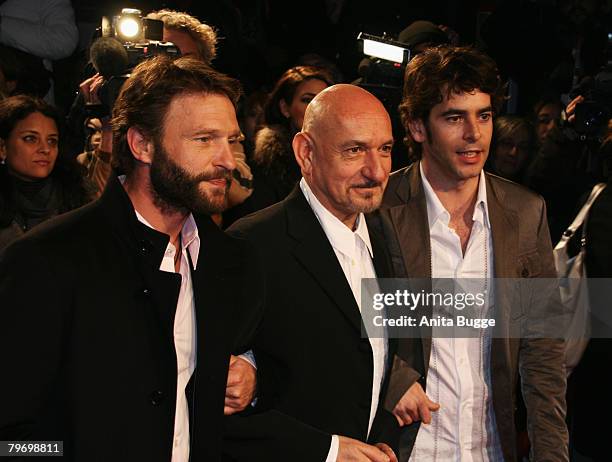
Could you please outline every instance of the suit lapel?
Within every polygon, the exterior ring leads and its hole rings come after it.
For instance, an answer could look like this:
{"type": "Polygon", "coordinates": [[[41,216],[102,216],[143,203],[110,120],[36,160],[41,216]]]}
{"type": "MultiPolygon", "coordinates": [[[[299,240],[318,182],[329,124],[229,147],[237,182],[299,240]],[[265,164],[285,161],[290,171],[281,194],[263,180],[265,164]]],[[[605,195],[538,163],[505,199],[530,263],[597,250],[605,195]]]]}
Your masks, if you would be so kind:
{"type": "Polygon", "coordinates": [[[488,210],[493,241],[495,277],[501,278],[516,277],[513,271],[517,267],[516,262],[518,254],[518,217],[517,213],[504,207],[504,199],[505,193],[501,187],[492,181],[490,175],[485,176],[487,183],[487,194],[488,210]]]}
{"type": "MultiPolygon", "coordinates": [[[[498,330],[509,332],[510,314],[514,296],[513,292],[515,284],[505,279],[516,277],[515,271],[518,254],[518,232],[519,226],[517,213],[503,206],[505,193],[498,183],[492,181],[490,176],[486,174],[488,210],[491,227],[494,255],[494,266],[495,274],[491,275],[493,281],[497,281],[495,288],[495,303],[496,315],[499,325],[498,330]]],[[[506,335],[492,339],[490,358],[491,376],[491,384],[493,392],[493,404],[501,434],[508,434],[514,430],[508,426],[512,421],[512,408],[508,406],[508,399],[513,393],[512,387],[514,382],[512,375],[512,355],[511,350],[516,347],[517,340],[510,338],[506,335]]]]}
{"type": "MultiPolygon", "coordinates": [[[[508,209],[502,205],[505,193],[499,185],[491,181],[491,177],[486,174],[488,211],[490,220],[493,245],[494,270],[495,274],[491,275],[493,281],[497,281],[495,295],[496,316],[502,329],[509,321],[509,312],[513,298],[512,290],[515,285],[506,283],[506,278],[516,277],[513,271],[516,266],[516,262],[518,251],[518,215],[513,211],[508,209]]],[[[510,356],[507,350],[508,340],[501,338],[495,338],[492,343],[491,360],[493,386],[495,390],[499,378],[503,375],[501,371],[507,370],[510,366],[510,356]]]]}
{"type": "MultiPolygon", "coordinates": [[[[387,212],[398,240],[398,246],[402,254],[406,276],[413,279],[420,279],[424,287],[417,287],[412,290],[431,291],[431,249],[426,200],[419,172],[419,164],[415,163],[407,170],[399,181],[394,192],[395,196],[394,201],[399,204],[388,209],[387,212]]],[[[421,326],[421,337],[423,368],[423,375],[426,376],[429,363],[431,348],[431,328],[427,326],[421,326]]],[[[411,347],[411,342],[400,342],[398,353],[401,357],[409,357],[410,352],[401,352],[402,346],[411,347]]]]}
{"type": "Polygon", "coordinates": [[[339,263],[333,249],[315,215],[300,189],[298,185],[286,200],[286,209],[288,229],[288,233],[296,242],[293,252],[294,256],[357,330],[361,331],[362,325],[361,315],[349,284],[339,263]]]}
{"type": "Polygon", "coordinates": [[[387,246],[385,244],[385,237],[382,229],[380,212],[376,211],[366,216],[366,220],[368,224],[368,234],[369,232],[374,257],[373,262],[377,278],[392,278],[394,275],[391,260],[387,246]]]}

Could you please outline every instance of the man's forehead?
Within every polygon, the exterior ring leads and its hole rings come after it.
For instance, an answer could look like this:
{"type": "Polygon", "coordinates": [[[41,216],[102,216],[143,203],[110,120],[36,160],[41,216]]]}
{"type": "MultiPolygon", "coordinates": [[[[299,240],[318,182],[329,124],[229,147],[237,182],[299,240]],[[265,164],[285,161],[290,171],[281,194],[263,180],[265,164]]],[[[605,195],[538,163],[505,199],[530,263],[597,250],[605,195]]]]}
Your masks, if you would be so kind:
{"type": "Polygon", "coordinates": [[[177,120],[183,129],[192,129],[195,127],[204,127],[209,126],[213,128],[218,126],[230,124],[232,126],[227,128],[233,130],[237,125],[237,119],[234,105],[226,95],[217,93],[197,92],[199,93],[183,93],[175,96],[171,101],[165,116],[166,121],[177,120]]]}
{"type": "Polygon", "coordinates": [[[450,90],[446,87],[441,90],[442,100],[440,104],[445,104],[453,102],[463,102],[479,100],[480,101],[487,101],[490,105],[491,99],[491,95],[479,89],[478,88],[466,91],[464,90],[450,90]]]}

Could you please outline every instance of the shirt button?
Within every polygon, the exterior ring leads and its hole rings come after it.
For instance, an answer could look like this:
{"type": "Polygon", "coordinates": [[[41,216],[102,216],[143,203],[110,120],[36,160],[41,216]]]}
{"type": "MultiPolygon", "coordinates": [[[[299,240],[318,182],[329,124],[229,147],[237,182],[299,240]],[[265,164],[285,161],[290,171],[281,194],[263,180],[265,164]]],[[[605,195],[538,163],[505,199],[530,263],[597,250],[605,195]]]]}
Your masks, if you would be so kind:
{"type": "Polygon", "coordinates": [[[163,400],[164,399],[164,395],[163,391],[159,390],[155,390],[151,395],[151,399],[150,401],[152,406],[159,406],[163,400]]]}

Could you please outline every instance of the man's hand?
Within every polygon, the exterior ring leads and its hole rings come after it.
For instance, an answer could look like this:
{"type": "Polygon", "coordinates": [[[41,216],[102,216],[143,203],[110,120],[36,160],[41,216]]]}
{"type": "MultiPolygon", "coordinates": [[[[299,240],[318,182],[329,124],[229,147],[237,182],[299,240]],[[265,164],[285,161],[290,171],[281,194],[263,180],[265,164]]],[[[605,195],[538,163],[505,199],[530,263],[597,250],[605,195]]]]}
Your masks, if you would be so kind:
{"type": "Polygon", "coordinates": [[[421,419],[423,423],[427,424],[431,423],[431,411],[439,411],[440,405],[431,401],[424,391],[419,383],[415,382],[406,392],[398,402],[394,408],[393,413],[397,420],[400,426],[409,425],[421,419]]]}
{"type": "Polygon", "coordinates": [[[584,97],[580,95],[579,95],[569,102],[565,110],[565,115],[567,122],[572,123],[574,122],[575,118],[575,112],[576,106],[583,102],[584,102],[584,97]]]}
{"type": "Polygon", "coordinates": [[[98,91],[104,80],[102,76],[97,72],[95,75],[85,80],[79,85],[79,89],[83,97],[86,104],[99,104],[98,91]]]}
{"type": "Polygon", "coordinates": [[[224,415],[230,415],[242,411],[251,403],[254,397],[256,386],[256,370],[249,362],[239,357],[231,356],[230,359],[225,400],[224,415]]]}
{"type": "Polygon", "coordinates": [[[390,462],[398,462],[398,460],[393,450],[387,444],[383,443],[377,443],[374,445],[378,448],[388,456],[390,462]]]}
{"type": "Polygon", "coordinates": [[[339,436],[339,447],[336,462],[397,462],[397,458],[391,449],[385,443],[379,443],[375,446],[369,445],[360,441],[347,437],[339,436]]]}

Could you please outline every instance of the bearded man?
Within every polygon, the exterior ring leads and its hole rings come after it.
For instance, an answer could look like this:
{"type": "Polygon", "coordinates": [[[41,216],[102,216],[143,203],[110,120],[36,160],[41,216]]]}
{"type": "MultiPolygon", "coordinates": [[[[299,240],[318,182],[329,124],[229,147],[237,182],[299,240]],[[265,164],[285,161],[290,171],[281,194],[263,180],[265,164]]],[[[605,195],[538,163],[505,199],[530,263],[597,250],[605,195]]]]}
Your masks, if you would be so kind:
{"type": "Polygon", "coordinates": [[[231,148],[241,137],[234,109],[239,92],[238,83],[192,58],[155,58],[140,64],[125,83],[113,112],[113,162],[122,176],[113,175],[100,200],[55,220],[8,248],[0,261],[0,363],[7,368],[0,385],[0,440],[63,441],[64,460],[165,461],[220,460],[222,414],[243,409],[253,396],[254,374],[249,385],[230,383],[225,398],[229,364],[247,363],[230,355],[244,352],[259,316],[257,262],[247,244],[222,233],[209,217],[225,209],[234,161],[231,148]]]}

